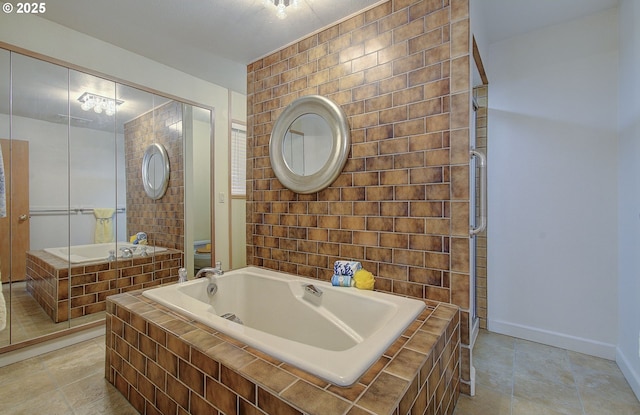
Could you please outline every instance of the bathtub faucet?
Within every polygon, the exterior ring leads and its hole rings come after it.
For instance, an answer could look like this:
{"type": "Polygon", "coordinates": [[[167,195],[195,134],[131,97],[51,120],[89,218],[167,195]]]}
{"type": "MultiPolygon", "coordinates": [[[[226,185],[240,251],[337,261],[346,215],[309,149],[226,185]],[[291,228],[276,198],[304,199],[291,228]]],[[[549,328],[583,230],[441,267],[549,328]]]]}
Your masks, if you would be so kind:
{"type": "Polygon", "coordinates": [[[122,257],[125,258],[132,258],[133,256],[133,252],[130,248],[124,247],[126,248],[121,248],[122,253],[122,257]]]}
{"type": "Polygon", "coordinates": [[[323,292],[319,289],[315,287],[315,286],[311,284],[308,284],[304,286],[305,291],[306,291],[318,297],[322,296],[323,292]]]}
{"type": "Polygon", "coordinates": [[[222,266],[220,261],[217,261],[216,264],[215,268],[211,267],[206,267],[201,269],[196,273],[195,278],[196,279],[200,278],[209,274],[213,274],[219,276],[224,274],[224,271],[222,270],[222,266]]]}

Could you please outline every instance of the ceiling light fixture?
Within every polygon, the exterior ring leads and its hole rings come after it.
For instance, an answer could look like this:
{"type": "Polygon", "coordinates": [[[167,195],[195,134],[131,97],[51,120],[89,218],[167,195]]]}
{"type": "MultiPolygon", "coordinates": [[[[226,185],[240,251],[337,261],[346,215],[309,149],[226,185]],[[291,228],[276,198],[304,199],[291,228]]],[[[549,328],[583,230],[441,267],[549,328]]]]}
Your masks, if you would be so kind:
{"type": "Polygon", "coordinates": [[[77,99],[81,104],[81,108],[85,111],[93,110],[95,113],[100,114],[104,111],[105,114],[109,116],[114,116],[116,109],[116,107],[124,103],[124,101],[106,97],[91,93],[85,92],[77,99]]]}
{"type": "Polygon", "coordinates": [[[276,8],[276,14],[279,19],[283,19],[287,17],[286,10],[289,7],[296,9],[299,7],[299,0],[263,0],[263,5],[266,7],[270,7],[272,6],[276,8]]]}

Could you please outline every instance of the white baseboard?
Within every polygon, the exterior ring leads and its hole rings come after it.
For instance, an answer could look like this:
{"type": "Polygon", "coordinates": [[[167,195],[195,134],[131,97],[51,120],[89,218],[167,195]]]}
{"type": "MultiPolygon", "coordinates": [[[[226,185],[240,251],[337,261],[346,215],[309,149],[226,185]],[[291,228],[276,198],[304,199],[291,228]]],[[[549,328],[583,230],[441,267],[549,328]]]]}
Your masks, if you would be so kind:
{"type": "Polygon", "coordinates": [[[521,325],[505,321],[489,319],[488,322],[488,330],[493,332],[544,344],[586,354],[611,360],[616,360],[616,345],[578,337],[528,326],[521,325]]]}
{"type": "Polygon", "coordinates": [[[618,347],[616,350],[616,362],[619,367],[623,373],[625,377],[635,394],[640,401],[640,374],[635,371],[630,364],[628,359],[622,353],[618,347]]]}

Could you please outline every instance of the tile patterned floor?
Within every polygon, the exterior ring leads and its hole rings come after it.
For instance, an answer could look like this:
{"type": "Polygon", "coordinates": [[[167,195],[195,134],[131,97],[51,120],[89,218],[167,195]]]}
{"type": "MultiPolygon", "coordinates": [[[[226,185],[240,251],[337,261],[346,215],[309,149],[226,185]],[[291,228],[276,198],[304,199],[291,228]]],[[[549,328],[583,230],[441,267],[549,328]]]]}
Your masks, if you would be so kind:
{"type": "Polygon", "coordinates": [[[33,414],[62,415],[137,415],[138,413],[115,388],[104,379],[104,365],[105,349],[104,336],[0,368],[0,414],[12,415],[33,414]]]}
{"type": "Polygon", "coordinates": [[[481,330],[474,349],[474,365],[476,369],[476,397],[460,396],[454,415],[640,415],[640,404],[616,364],[611,361],[493,333],[481,330]]]}
{"type": "MultiPolygon", "coordinates": [[[[483,331],[480,334],[474,350],[474,361],[477,372],[476,397],[461,395],[453,415],[640,415],[640,404],[614,362],[539,344],[483,331]]],[[[0,414],[95,415],[138,415],[136,411],[115,388],[104,379],[104,336],[0,368],[0,414]]]]}

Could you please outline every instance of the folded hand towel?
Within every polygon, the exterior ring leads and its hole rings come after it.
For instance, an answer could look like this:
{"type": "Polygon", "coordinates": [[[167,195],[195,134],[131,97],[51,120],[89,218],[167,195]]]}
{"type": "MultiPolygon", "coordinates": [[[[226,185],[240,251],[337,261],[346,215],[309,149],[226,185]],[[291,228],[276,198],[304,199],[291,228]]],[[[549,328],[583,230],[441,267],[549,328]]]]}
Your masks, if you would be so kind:
{"type": "Polygon", "coordinates": [[[333,286],[348,287],[352,286],[353,285],[353,281],[351,277],[352,276],[334,274],[332,277],[331,282],[333,286]]]}
{"type": "Polygon", "coordinates": [[[113,222],[112,218],[116,210],[112,208],[95,208],[94,211],[94,215],[96,218],[96,222],[94,242],[97,243],[101,243],[114,242],[113,222]]]}
{"type": "Polygon", "coordinates": [[[334,266],[334,274],[339,275],[344,275],[353,276],[357,270],[361,269],[362,267],[361,263],[356,261],[335,261],[334,266]]]}

